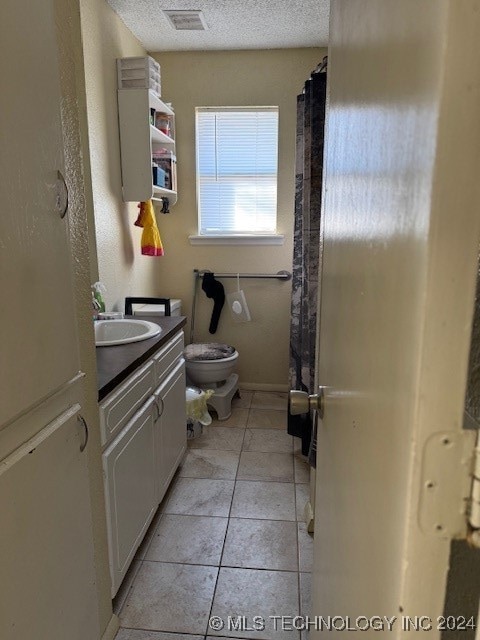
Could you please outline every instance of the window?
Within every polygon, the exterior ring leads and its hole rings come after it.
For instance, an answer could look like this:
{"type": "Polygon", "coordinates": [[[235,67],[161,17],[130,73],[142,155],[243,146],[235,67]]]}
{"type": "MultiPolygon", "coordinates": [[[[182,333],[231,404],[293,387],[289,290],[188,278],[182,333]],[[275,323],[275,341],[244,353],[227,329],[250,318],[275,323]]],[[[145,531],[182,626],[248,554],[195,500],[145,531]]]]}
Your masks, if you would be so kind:
{"type": "Polygon", "coordinates": [[[196,152],[197,190],[200,236],[271,235],[276,234],[278,134],[278,107],[202,107],[196,109],[196,152]]]}

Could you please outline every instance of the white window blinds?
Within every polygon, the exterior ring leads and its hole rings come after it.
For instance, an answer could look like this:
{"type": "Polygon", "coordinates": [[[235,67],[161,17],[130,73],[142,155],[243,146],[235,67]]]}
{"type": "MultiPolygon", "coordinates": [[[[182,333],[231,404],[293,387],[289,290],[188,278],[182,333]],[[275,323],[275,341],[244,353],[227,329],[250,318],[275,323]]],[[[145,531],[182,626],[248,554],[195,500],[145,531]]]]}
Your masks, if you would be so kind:
{"type": "Polygon", "coordinates": [[[278,132],[278,107],[259,107],[205,108],[196,108],[196,137],[197,193],[199,213],[199,235],[259,234],[274,234],[276,230],[278,132]]]}

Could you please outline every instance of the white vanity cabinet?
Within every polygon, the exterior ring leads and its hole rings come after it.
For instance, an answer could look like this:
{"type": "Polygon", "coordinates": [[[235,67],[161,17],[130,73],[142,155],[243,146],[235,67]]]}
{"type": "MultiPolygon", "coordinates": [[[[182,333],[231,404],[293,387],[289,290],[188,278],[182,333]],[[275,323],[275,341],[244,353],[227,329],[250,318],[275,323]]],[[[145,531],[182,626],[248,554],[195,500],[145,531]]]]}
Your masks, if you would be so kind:
{"type": "Polygon", "coordinates": [[[102,454],[109,544],[109,554],[113,597],[116,593],[186,450],[185,379],[185,366],[182,353],[184,345],[183,332],[180,332],[155,353],[100,403],[100,411],[104,449],[102,454]]]}

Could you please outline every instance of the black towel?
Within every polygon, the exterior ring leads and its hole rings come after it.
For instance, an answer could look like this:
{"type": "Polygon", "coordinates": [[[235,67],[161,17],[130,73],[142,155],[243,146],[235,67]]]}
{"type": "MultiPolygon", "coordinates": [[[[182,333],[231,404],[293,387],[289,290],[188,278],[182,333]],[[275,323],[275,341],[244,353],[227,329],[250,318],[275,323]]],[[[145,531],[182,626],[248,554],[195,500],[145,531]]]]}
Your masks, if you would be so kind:
{"type": "Polygon", "coordinates": [[[225,301],[225,294],[223,285],[214,278],[214,273],[204,273],[202,287],[208,298],[213,298],[214,304],[210,324],[209,331],[212,335],[216,332],[218,325],[220,314],[225,301]]]}

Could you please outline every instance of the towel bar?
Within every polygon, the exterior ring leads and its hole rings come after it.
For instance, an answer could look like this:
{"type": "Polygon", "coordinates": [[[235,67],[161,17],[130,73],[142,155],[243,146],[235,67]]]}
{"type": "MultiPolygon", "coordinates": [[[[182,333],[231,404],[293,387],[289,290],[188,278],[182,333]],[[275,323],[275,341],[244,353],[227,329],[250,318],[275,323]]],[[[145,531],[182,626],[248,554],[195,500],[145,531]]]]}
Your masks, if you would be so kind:
{"type": "MultiPolygon", "coordinates": [[[[289,271],[283,270],[273,274],[256,274],[252,273],[248,274],[242,273],[220,273],[214,272],[215,278],[236,278],[238,277],[242,279],[274,279],[286,281],[292,279],[292,275],[289,271]]],[[[193,299],[191,319],[190,340],[191,344],[194,338],[195,314],[197,291],[197,283],[198,279],[203,277],[204,274],[210,272],[209,270],[205,270],[193,269],[194,276],[193,299]]]]}
{"type": "MultiPolygon", "coordinates": [[[[283,270],[273,274],[266,274],[244,273],[220,273],[214,272],[215,278],[236,278],[238,277],[242,279],[250,278],[261,279],[265,279],[290,280],[292,275],[289,271],[283,270]]],[[[202,277],[205,273],[212,272],[209,270],[202,270],[194,269],[194,273],[197,278],[202,277]]]]}

